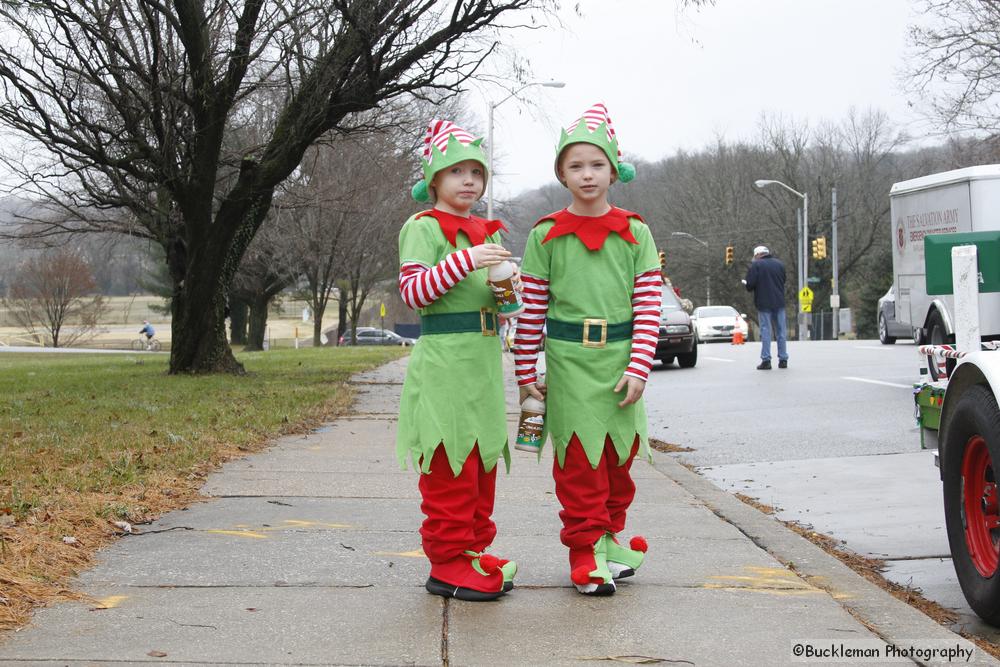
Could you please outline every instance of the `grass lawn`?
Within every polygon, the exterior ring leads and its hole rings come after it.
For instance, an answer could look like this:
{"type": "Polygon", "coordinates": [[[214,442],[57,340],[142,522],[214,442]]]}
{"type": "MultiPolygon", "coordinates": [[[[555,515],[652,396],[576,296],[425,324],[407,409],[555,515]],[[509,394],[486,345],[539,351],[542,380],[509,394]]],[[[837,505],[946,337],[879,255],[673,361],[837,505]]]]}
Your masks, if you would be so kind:
{"type": "Polygon", "coordinates": [[[248,371],[248,376],[167,376],[167,355],[90,355],[0,354],[0,631],[24,624],[34,605],[74,594],[64,590],[71,576],[90,564],[94,552],[121,532],[113,522],[142,523],[165,511],[194,502],[204,475],[224,460],[261,448],[276,435],[307,430],[348,410],[353,392],[345,382],[353,374],[404,355],[402,348],[361,348],[285,350],[237,355],[248,371]]]}

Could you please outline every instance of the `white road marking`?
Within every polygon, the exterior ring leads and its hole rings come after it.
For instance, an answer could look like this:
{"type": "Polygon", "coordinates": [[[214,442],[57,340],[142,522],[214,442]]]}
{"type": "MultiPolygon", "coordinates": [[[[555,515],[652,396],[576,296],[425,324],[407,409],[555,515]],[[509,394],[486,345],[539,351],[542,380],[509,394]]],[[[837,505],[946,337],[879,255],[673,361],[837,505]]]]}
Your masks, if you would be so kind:
{"type": "Polygon", "coordinates": [[[726,362],[734,362],[734,359],[723,358],[711,356],[702,355],[700,359],[705,359],[710,360],[726,362]]]}
{"type": "Polygon", "coordinates": [[[847,376],[842,376],[842,379],[861,382],[874,384],[907,389],[912,389],[912,385],[901,384],[878,380],[847,376]]]}

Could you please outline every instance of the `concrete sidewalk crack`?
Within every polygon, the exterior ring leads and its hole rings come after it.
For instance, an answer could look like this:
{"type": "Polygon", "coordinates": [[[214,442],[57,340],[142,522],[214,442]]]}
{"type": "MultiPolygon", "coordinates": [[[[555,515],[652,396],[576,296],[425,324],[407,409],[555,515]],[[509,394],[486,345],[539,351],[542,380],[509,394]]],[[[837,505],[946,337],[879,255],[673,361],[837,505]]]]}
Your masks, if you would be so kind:
{"type": "Polygon", "coordinates": [[[449,667],[448,645],[449,625],[449,611],[450,607],[448,598],[443,599],[442,627],[441,646],[441,655],[442,667],[449,667]]]}

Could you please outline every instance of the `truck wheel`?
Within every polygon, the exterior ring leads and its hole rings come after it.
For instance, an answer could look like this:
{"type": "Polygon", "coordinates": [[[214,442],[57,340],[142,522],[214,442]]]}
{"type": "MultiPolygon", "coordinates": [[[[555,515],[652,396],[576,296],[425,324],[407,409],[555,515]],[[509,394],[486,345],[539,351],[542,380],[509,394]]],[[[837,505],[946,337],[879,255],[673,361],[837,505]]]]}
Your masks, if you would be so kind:
{"type": "Polygon", "coordinates": [[[660,359],[662,365],[667,366],[668,366],[674,363],[675,357],[671,355],[672,356],[666,356],[660,359]]]}
{"type": "Polygon", "coordinates": [[[692,350],[690,353],[680,354],[677,355],[678,364],[682,368],[692,368],[697,364],[698,345],[696,344],[692,346],[692,350]]]}
{"type": "Polygon", "coordinates": [[[879,314],[878,323],[878,333],[880,342],[884,345],[894,344],[896,342],[896,338],[888,335],[888,327],[884,315],[879,314]]]}
{"type": "Polygon", "coordinates": [[[1000,628],[1000,509],[998,505],[998,490],[993,461],[1000,460],[1000,409],[992,392],[984,385],[976,385],[969,388],[959,399],[954,409],[942,447],[944,507],[947,530],[954,566],[963,592],[971,608],[988,623],[1000,628]]]}
{"type": "MultiPolygon", "coordinates": [[[[927,336],[928,344],[933,345],[945,345],[951,343],[941,315],[936,309],[929,319],[929,325],[927,328],[927,336]]],[[[956,359],[946,359],[944,373],[939,364],[939,359],[932,355],[928,355],[927,360],[929,372],[932,380],[943,379],[950,376],[954,369],[956,364],[956,359]]]]}

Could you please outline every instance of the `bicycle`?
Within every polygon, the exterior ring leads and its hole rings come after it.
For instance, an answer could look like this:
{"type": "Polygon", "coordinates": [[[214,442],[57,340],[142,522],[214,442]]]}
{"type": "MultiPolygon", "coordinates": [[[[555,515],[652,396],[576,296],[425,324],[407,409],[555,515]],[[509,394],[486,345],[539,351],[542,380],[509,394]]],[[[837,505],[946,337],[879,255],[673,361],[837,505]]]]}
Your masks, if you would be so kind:
{"type": "Polygon", "coordinates": [[[144,337],[141,337],[132,341],[131,345],[132,351],[146,351],[159,352],[162,348],[160,341],[154,337],[148,340],[144,337]]]}

